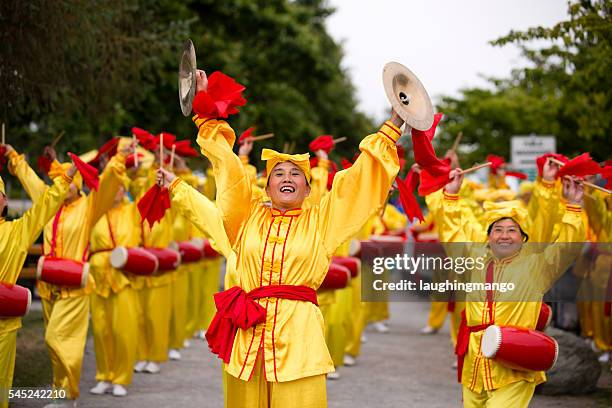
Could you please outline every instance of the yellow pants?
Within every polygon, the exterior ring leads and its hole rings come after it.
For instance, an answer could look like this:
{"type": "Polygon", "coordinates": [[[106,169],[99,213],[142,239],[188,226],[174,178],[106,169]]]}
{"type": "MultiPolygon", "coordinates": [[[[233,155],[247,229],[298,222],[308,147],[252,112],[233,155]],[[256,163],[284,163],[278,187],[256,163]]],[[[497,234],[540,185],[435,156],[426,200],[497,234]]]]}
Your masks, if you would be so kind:
{"type": "Polygon", "coordinates": [[[249,381],[240,380],[230,375],[226,375],[227,384],[225,406],[227,408],[327,408],[326,385],[326,375],[318,375],[287,382],[270,382],[266,381],[261,361],[259,357],[252,376],[249,381]]]}
{"type": "Polygon", "coordinates": [[[199,329],[206,330],[213,318],[216,312],[213,295],[218,292],[219,292],[220,272],[222,257],[211,259],[204,260],[205,267],[201,275],[202,283],[202,300],[200,313],[200,317],[198,323],[199,329]]]}
{"type": "Polygon", "coordinates": [[[361,277],[359,276],[352,279],[351,284],[353,290],[352,303],[351,318],[353,323],[352,326],[352,331],[348,333],[345,352],[353,357],[357,357],[360,355],[361,345],[361,337],[366,324],[366,304],[361,301],[361,277]]]}
{"type": "Polygon", "coordinates": [[[139,291],[140,309],[139,332],[138,360],[144,361],[163,362],[167,361],[168,355],[169,333],[170,327],[171,295],[171,284],[158,287],[144,288],[139,291]]]}
{"type": "Polygon", "coordinates": [[[389,319],[390,315],[389,316],[389,311],[388,302],[368,302],[367,305],[368,312],[367,313],[367,322],[372,323],[384,321],[389,319]]]}
{"type": "Polygon", "coordinates": [[[188,307],[186,326],[187,337],[192,337],[198,328],[198,318],[200,314],[200,308],[202,295],[201,278],[203,269],[202,262],[199,262],[189,266],[188,279],[189,291],[187,309],[188,307]]]}
{"type": "Polygon", "coordinates": [[[176,280],[171,284],[172,296],[172,306],[170,322],[169,348],[174,349],[179,349],[183,348],[183,343],[187,336],[186,325],[187,327],[187,319],[189,288],[188,272],[190,271],[181,265],[176,273],[176,280]]]}
{"type": "Polygon", "coordinates": [[[528,408],[530,402],[534,393],[536,383],[524,381],[519,381],[492,391],[488,391],[484,390],[480,393],[476,393],[463,386],[463,408],[528,408]]]}
{"type": "Polygon", "coordinates": [[[42,299],[45,328],[45,340],[50,356],[53,372],[53,388],[61,388],[66,390],[67,399],[76,399],[79,395],[79,385],[88,327],[90,301],[88,296],[77,296],[79,297],[51,300],[42,299]]]}
{"type": "Polygon", "coordinates": [[[13,330],[4,333],[0,333],[0,408],[8,408],[8,392],[12,387],[16,350],[16,338],[17,330],[13,330]]]}
{"type": "Polygon", "coordinates": [[[429,312],[427,325],[435,329],[440,329],[443,325],[447,315],[448,311],[448,302],[441,302],[431,301],[431,307],[429,312]]]}
{"type": "Polygon", "coordinates": [[[325,324],[325,336],[326,344],[335,367],[339,367],[343,365],[344,354],[347,341],[347,336],[346,327],[343,321],[343,316],[341,312],[340,295],[341,288],[334,291],[333,302],[319,305],[325,324]]]}
{"type": "Polygon", "coordinates": [[[591,302],[592,306],[593,326],[593,336],[595,344],[600,351],[612,351],[612,316],[605,316],[604,310],[605,306],[604,302],[599,301],[597,302],[591,302]]]}
{"type": "Polygon", "coordinates": [[[577,304],[578,314],[580,325],[581,333],[581,337],[592,338],[594,334],[594,326],[592,304],[594,302],[586,301],[577,301],[576,304],[577,304]]]}
{"type": "Polygon", "coordinates": [[[110,382],[114,384],[128,385],[132,383],[133,369],[136,359],[138,340],[138,313],[139,305],[138,293],[129,286],[115,294],[111,293],[108,298],[104,298],[94,293],[91,296],[91,309],[94,343],[96,363],[96,380],[110,382]]]}

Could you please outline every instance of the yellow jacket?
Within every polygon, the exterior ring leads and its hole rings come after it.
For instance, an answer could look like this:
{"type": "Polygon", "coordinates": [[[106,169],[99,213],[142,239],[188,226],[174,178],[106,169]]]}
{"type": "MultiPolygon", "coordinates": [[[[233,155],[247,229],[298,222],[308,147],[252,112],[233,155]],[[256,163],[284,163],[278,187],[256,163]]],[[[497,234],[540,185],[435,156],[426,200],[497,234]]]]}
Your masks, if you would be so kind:
{"type": "MultiPolygon", "coordinates": [[[[501,260],[495,259],[483,244],[471,246],[466,244],[461,255],[474,258],[485,257],[485,265],[492,261],[494,265],[494,282],[513,282],[516,286],[511,295],[513,301],[503,301],[503,294],[495,292],[492,309],[494,324],[502,326],[518,326],[534,329],[538,318],[542,298],[559,276],[564,273],[581,251],[578,245],[565,245],[561,243],[583,242],[585,233],[582,221],[580,207],[568,205],[563,217],[559,240],[556,244],[547,248],[541,253],[530,253],[526,250],[522,250],[512,257],[501,260]],[[516,301],[519,299],[533,299],[533,301],[516,301]]],[[[539,383],[546,381],[544,373],[513,370],[493,360],[484,358],[479,350],[483,331],[471,333],[468,352],[465,357],[462,376],[462,384],[478,394],[483,390],[493,390],[521,380],[539,383]]],[[[452,242],[469,242],[462,232],[462,214],[460,201],[456,195],[445,194],[443,202],[443,225],[444,235],[453,237],[452,242]]],[[[467,294],[466,313],[468,327],[489,323],[489,315],[483,293],[472,292],[467,294]]],[[[470,282],[485,282],[486,268],[471,271],[470,282]]]]}
{"type": "MultiPolygon", "coordinates": [[[[247,292],[261,286],[282,284],[307,286],[316,290],[324,279],[333,254],[337,247],[354,235],[384,201],[393,180],[399,169],[395,143],[400,134],[399,129],[387,122],[377,134],[366,137],[360,144],[362,154],[349,170],[337,174],[331,192],[324,197],[319,204],[306,209],[296,209],[283,212],[263,205],[259,201],[251,200],[251,184],[239,158],[231,151],[236,135],[226,122],[213,119],[202,119],[195,117],[195,122],[199,129],[198,144],[213,166],[218,191],[217,202],[229,241],[237,255],[237,268],[240,287],[247,292]]],[[[250,379],[258,351],[262,347],[265,374],[268,381],[281,382],[333,372],[333,365],[325,343],[323,319],[319,308],[311,303],[285,299],[265,298],[257,301],[268,311],[266,322],[246,330],[238,329],[230,361],[226,368],[228,373],[243,380],[250,379]]]]}
{"type": "MultiPolygon", "coordinates": [[[[43,227],[54,215],[62,204],[69,188],[70,180],[66,177],[55,177],[53,186],[46,188],[42,195],[21,218],[11,221],[7,221],[0,216],[0,253],[2,257],[0,264],[0,282],[14,284],[18,278],[30,247],[42,231],[43,227]]],[[[0,319],[0,334],[15,330],[21,327],[21,317],[0,319]]]]}
{"type": "MultiPolygon", "coordinates": [[[[125,157],[120,151],[109,162],[100,177],[99,187],[98,191],[92,190],[89,195],[80,197],[71,203],[60,208],[61,213],[58,212],[57,233],[55,252],[56,257],[82,261],[86,260],[91,231],[99,219],[112,207],[115,196],[121,184],[121,178],[125,173],[125,157]]],[[[34,203],[40,199],[45,190],[45,184],[30,167],[21,155],[12,155],[10,162],[10,169],[18,178],[34,203]]],[[[95,285],[94,277],[90,274],[85,288],[73,288],[54,285],[39,281],[37,285],[40,297],[49,300],[56,297],[65,298],[76,297],[91,293],[95,285]]],[[[53,229],[54,219],[44,227],[44,254],[50,254],[53,229]]],[[[52,166],[59,166],[59,162],[54,162],[52,166]]]]}

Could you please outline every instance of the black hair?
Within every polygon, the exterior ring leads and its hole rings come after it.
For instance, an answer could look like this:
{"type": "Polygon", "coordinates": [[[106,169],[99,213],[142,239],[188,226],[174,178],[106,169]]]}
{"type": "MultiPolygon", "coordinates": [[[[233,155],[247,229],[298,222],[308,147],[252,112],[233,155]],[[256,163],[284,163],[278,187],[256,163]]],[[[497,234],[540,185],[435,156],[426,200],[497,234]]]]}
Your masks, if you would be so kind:
{"type": "Polygon", "coordinates": [[[1,218],[6,218],[8,214],[8,205],[6,205],[2,212],[1,218]]]}
{"type": "Polygon", "coordinates": [[[493,227],[493,225],[502,220],[509,219],[515,222],[518,226],[520,231],[523,238],[523,242],[527,242],[529,238],[528,234],[524,232],[520,225],[510,217],[505,217],[497,220],[490,224],[487,230],[487,236],[489,236],[493,227]]]}

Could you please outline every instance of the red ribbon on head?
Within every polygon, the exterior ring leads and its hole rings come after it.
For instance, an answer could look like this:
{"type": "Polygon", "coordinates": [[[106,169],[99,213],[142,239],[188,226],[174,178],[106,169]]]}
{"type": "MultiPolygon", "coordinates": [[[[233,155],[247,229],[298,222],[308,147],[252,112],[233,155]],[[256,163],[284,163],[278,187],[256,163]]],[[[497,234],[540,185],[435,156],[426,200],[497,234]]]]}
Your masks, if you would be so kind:
{"type": "Polygon", "coordinates": [[[314,152],[320,150],[324,150],[328,155],[334,147],[335,144],[331,135],[321,135],[314,139],[309,145],[309,149],[314,152]]]}
{"type": "Polygon", "coordinates": [[[437,157],[434,149],[431,143],[437,126],[443,115],[441,112],[434,115],[434,121],[432,127],[426,131],[420,131],[416,129],[412,129],[412,137],[415,160],[421,168],[421,181],[418,191],[419,195],[428,195],[438,190],[446,185],[449,180],[450,166],[448,161],[441,160],[437,157]]]}
{"type": "Polygon", "coordinates": [[[538,174],[541,178],[542,177],[543,169],[545,164],[548,159],[549,158],[553,158],[560,161],[566,164],[569,160],[567,157],[561,154],[553,153],[547,153],[545,154],[540,156],[536,158],[536,163],[538,170],[538,174]]]}
{"type": "Polygon", "coordinates": [[[109,141],[102,145],[98,151],[97,155],[91,160],[87,163],[99,169],[100,163],[100,158],[106,153],[109,159],[114,156],[117,152],[120,139],[119,137],[114,137],[109,141]]]}
{"type": "Polygon", "coordinates": [[[317,298],[315,289],[304,286],[282,285],[271,285],[257,288],[247,293],[242,288],[235,286],[227,290],[214,294],[214,300],[217,311],[206,333],[206,337],[210,350],[225,362],[229,363],[235,338],[238,328],[244,330],[266,321],[266,309],[254,301],[266,297],[304,301],[310,302],[317,306],[317,298]]]}
{"type": "Polygon", "coordinates": [[[228,116],[239,112],[237,108],[246,104],[246,99],[243,98],[242,93],[246,88],[230,77],[218,71],[208,77],[208,87],[207,91],[200,91],[196,93],[193,103],[193,111],[200,116],[206,117],[223,118],[227,118],[228,116]]]}
{"type": "Polygon", "coordinates": [[[137,205],[143,223],[145,219],[149,222],[149,226],[153,227],[154,223],[162,219],[167,209],[170,209],[170,196],[167,188],[161,188],[159,185],[155,184],[147,191],[139,201],[137,205]]]}
{"type": "Polygon", "coordinates": [[[180,140],[175,143],[175,153],[180,156],[183,157],[196,157],[198,156],[198,152],[191,146],[191,142],[188,140],[180,140]]]}
{"type": "Polygon", "coordinates": [[[248,138],[254,137],[253,132],[255,128],[254,127],[250,127],[244,131],[240,136],[238,140],[238,144],[243,144],[246,140],[248,138]]]}
{"type": "Polygon", "coordinates": [[[84,182],[89,188],[97,191],[99,187],[99,177],[98,170],[94,167],[82,161],[79,157],[69,151],[68,154],[72,160],[82,177],[84,182]]]}
{"type": "Polygon", "coordinates": [[[589,153],[584,153],[568,161],[565,165],[561,167],[558,173],[558,177],[564,177],[565,175],[581,177],[598,174],[601,172],[601,169],[597,163],[591,158],[589,153]]]}
{"type": "Polygon", "coordinates": [[[418,180],[418,175],[411,169],[403,181],[398,175],[396,178],[396,182],[398,187],[400,200],[405,213],[410,221],[416,218],[423,222],[424,218],[421,209],[413,193],[417,186],[418,180]]]}
{"type": "Polygon", "coordinates": [[[133,127],[132,132],[136,137],[140,146],[150,151],[154,151],[158,148],[159,140],[154,137],[151,133],[143,129],[137,127],[133,127]]]}

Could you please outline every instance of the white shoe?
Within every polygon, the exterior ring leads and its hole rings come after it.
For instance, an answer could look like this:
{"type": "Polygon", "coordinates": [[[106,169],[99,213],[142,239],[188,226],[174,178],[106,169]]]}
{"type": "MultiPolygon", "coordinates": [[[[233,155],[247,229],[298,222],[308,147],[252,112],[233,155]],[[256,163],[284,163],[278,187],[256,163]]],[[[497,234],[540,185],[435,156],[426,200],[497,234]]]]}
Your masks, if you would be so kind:
{"type": "Polygon", "coordinates": [[[389,328],[382,322],[377,322],[373,324],[373,326],[376,332],[381,333],[387,333],[389,332],[389,328]]]}
{"type": "Polygon", "coordinates": [[[189,348],[191,346],[191,342],[190,341],[186,339],[183,344],[184,348],[189,348]]]}
{"type": "Polygon", "coordinates": [[[134,366],[134,371],[138,373],[139,373],[143,372],[148,362],[146,361],[138,361],[134,366]]]}
{"type": "Polygon", "coordinates": [[[200,330],[198,334],[199,338],[199,339],[204,340],[206,339],[205,334],[206,336],[206,330],[200,330]]]}
{"type": "Polygon", "coordinates": [[[365,333],[363,333],[360,340],[362,344],[367,343],[368,341],[368,339],[365,333]]]}
{"type": "Polygon", "coordinates": [[[356,363],[356,359],[350,355],[349,354],[345,354],[343,360],[344,365],[350,367],[350,366],[354,366],[356,363]]]}
{"type": "Polygon", "coordinates": [[[458,368],[458,364],[456,359],[455,359],[452,364],[451,367],[452,369],[457,370],[458,368]]]}
{"type": "Polygon", "coordinates": [[[432,327],[428,325],[427,325],[420,330],[420,334],[427,335],[432,335],[437,333],[438,331],[438,329],[432,327]]]}
{"type": "Polygon", "coordinates": [[[111,383],[104,381],[99,381],[94,387],[90,389],[90,393],[96,395],[102,395],[109,391],[112,385],[111,383]]]}
{"type": "Polygon", "coordinates": [[[144,371],[148,373],[155,374],[160,372],[160,367],[157,363],[153,362],[148,362],[148,363],[145,368],[144,371]]]}
{"type": "Polygon", "coordinates": [[[56,400],[53,402],[45,405],[43,408],[76,408],[77,406],[77,402],[75,399],[74,401],[68,400],[56,400]]]}
{"type": "Polygon", "coordinates": [[[337,371],[326,374],[328,375],[327,376],[327,379],[330,380],[336,380],[340,379],[340,373],[337,371]]]}
{"type": "Polygon", "coordinates": [[[169,359],[172,360],[179,360],[181,359],[181,355],[179,351],[175,349],[170,349],[168,355],[169,359]]]}
{"type": "Polygon", "coordinates": [[[112,392],[113,396],[120,397],[122,397],[127,396],[127,392],[126,388],[119,384],[113,384],[113,388],[112,392]]]}
{"type": "Polygon", "coordinates": [[[600,363],[605,363],[609,362],[610,358],[610,354],[609,352],[605,352],[598,359],[600,363]]]}

